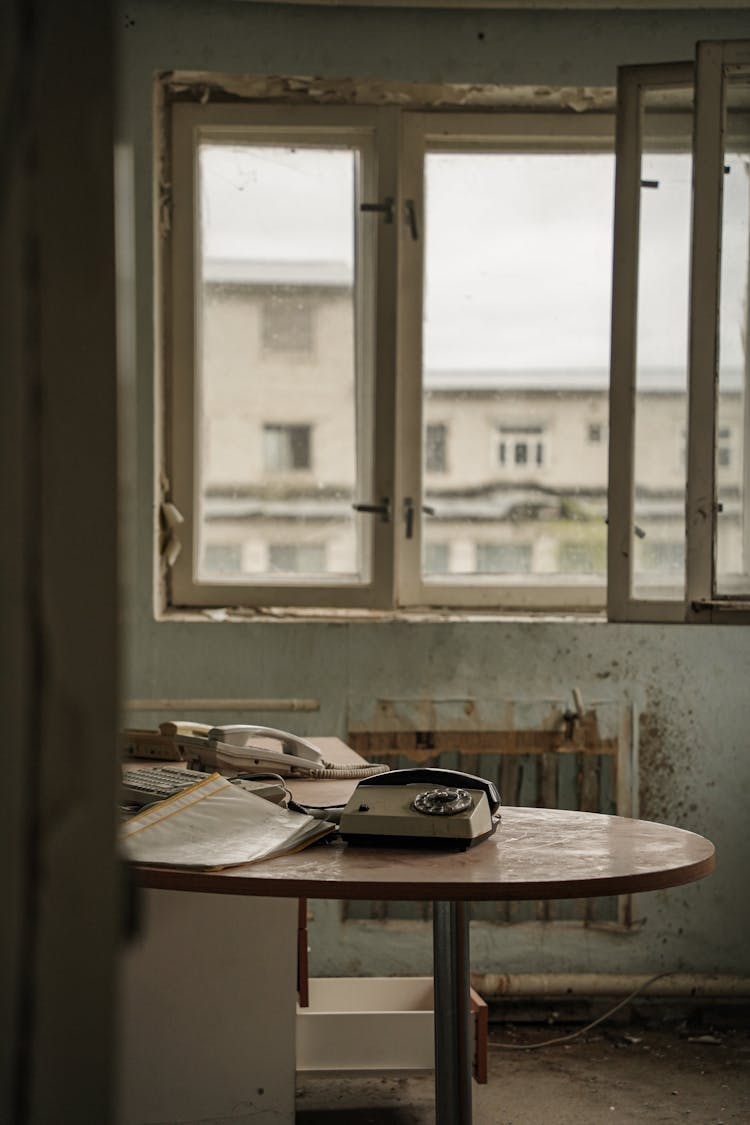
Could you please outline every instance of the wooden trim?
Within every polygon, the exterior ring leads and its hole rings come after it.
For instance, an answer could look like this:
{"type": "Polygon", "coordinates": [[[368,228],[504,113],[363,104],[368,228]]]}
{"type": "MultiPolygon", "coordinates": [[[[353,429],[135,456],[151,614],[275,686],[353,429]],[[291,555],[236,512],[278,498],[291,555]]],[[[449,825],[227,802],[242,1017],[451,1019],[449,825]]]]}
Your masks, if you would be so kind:
{"type": "Polygon", "coordinates": [[[641,138],[641,86],[638,80],[639,71],[622,67],[618,73],[618,83],[611,346],[609,479],[608,520],[608,582],[607,605],[609,619],[626,620],[632,582],[632,538],[634,499],[635,356],[638,281],[637,256],[640,204],[639,190],[641,138]]]}
{"type": "Polygon", "coordinates": [[[716,470],[714,449],[717,405],[719,292],[720,288],[723,142],[722,114],[723,88],[722,48],[718,43],[701,43],[697,51],[695,129],[693,169],[693,222],[690,297],[687,527],[687,598],[689,604],[714,597],[714,561],[716,514],[716,470]]]}
{"type": "Polygon", "coordinates": [[[642,11],[663,10],[680,12],[684,10],[732,10],[745,8],[748,0],[248,0],[252,3],[297,4],[309,6],[371,8],[410,8],[423,10],[446,9],[461,11],[480,9],[542,12],[546,10],[569,11],[642,11]]]}
{"type": "Polygon", "coordinates": [[[475,1080],[478,1084],[486,1084],[488,1080],[488,1005],[473,987],[470,990],[470,1009],[474,1018],[475,1028],[475,1036],[474,1053],[472,1063],[472,1073],[475,1080]]]}
{"type": "Polygon", "coordinates": [[[514,755],[519,754],[579,753],[617,756],[618,742],[616,738],[600,738],[594,734],[589,725],[589,730],[583,729],[574,740],[568,739],[563,729],[545,730],[437,730],[425,731],[403,730],[350,731],[347,735],[348,744],[366,759],[414,753],[432,756],[444,752],[456,751],[468,754],[514,755]]]}
{"type": "Polygon", "coordinates": [[[643,140],[643,95],[645,89],[673,88],[693,83],[693,63],[676,63],[621,67],[618,71],[617,128],[611,353],[607,612],[610,621],[685,621],[684,596],[671,601],[637,599],[633,595],[634,500],[637,359],[638,287],[641,171],[643,140]]]}

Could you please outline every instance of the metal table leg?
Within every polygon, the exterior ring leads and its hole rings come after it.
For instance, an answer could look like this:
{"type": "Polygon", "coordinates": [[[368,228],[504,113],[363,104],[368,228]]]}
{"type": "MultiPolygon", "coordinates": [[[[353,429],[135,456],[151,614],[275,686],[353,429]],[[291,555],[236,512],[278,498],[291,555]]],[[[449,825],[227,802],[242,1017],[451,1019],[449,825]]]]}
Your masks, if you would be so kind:
{"type": "Polygon", "coordinates": [[[470,1014],[470,982],[468,906],[462,902],[434,902],[433,907],[433,927],[436,1125],[471,1125],[472,1116],[470,1014]]]}

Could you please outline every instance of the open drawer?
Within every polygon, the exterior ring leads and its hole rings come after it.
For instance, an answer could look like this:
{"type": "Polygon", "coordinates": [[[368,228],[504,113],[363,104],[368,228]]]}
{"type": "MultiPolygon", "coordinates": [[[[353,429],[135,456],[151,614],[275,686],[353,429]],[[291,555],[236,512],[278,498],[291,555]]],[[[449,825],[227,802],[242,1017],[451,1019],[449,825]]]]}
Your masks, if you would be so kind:
{"type": "MultiPolygon", "coordinates": [[[[413,1071],[434,1069],[433,980],[429,977],[364,977],[310,978],[307,971],[306,906],[300,903],[299,994],[296,1019],[297,1068],[298,1072],[353,1071],[413,1071]]],[[[478,1083],[487,1083],[488,1006],[472,988],[471,1005],[473,1076],[478,1083]]]]}

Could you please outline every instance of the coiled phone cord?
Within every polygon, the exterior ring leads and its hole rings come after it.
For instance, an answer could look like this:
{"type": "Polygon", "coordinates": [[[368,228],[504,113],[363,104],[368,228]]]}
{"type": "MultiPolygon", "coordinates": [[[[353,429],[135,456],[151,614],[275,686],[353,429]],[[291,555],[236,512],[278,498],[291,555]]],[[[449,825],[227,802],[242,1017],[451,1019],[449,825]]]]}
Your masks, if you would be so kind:
{"type": "Polygon", "coordinates": [[[335,780],[358,779],[390,772],[390,767],[386,765],[376,764],[365,766],[357,766],[337,765],[327,762],[322,762],[323,770],[317,770],[309,776],[311,780],[335,780]]]}

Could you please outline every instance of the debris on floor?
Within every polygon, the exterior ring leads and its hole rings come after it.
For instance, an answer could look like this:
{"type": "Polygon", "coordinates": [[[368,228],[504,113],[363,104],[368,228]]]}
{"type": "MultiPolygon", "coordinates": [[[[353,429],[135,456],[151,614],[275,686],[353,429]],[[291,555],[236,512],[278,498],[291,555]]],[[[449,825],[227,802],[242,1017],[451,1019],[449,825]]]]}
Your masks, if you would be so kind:
{"type": "MultiPolygon", "coordinates": [[[[623,1125],[747,1125],[750,1120],[750,1029],[709,1029],[692,1035],[686,1027],[652,1028],[597,1028],[595,1032],[553,1046],[531,1050],[517,1049],[551,1037],[549,1027],[499,1025],[490,1028],[488,1084],[472,1090],[474,1125],[623,1125]]],[[[406,1077],[394,1075],[306,1075],[298,1079],[296,1125],[434,1125],[433,1075],[427,1072],[406,1077]]],[[[556,1024],[555,1036],[576,1030],[556,1024]]]]}

